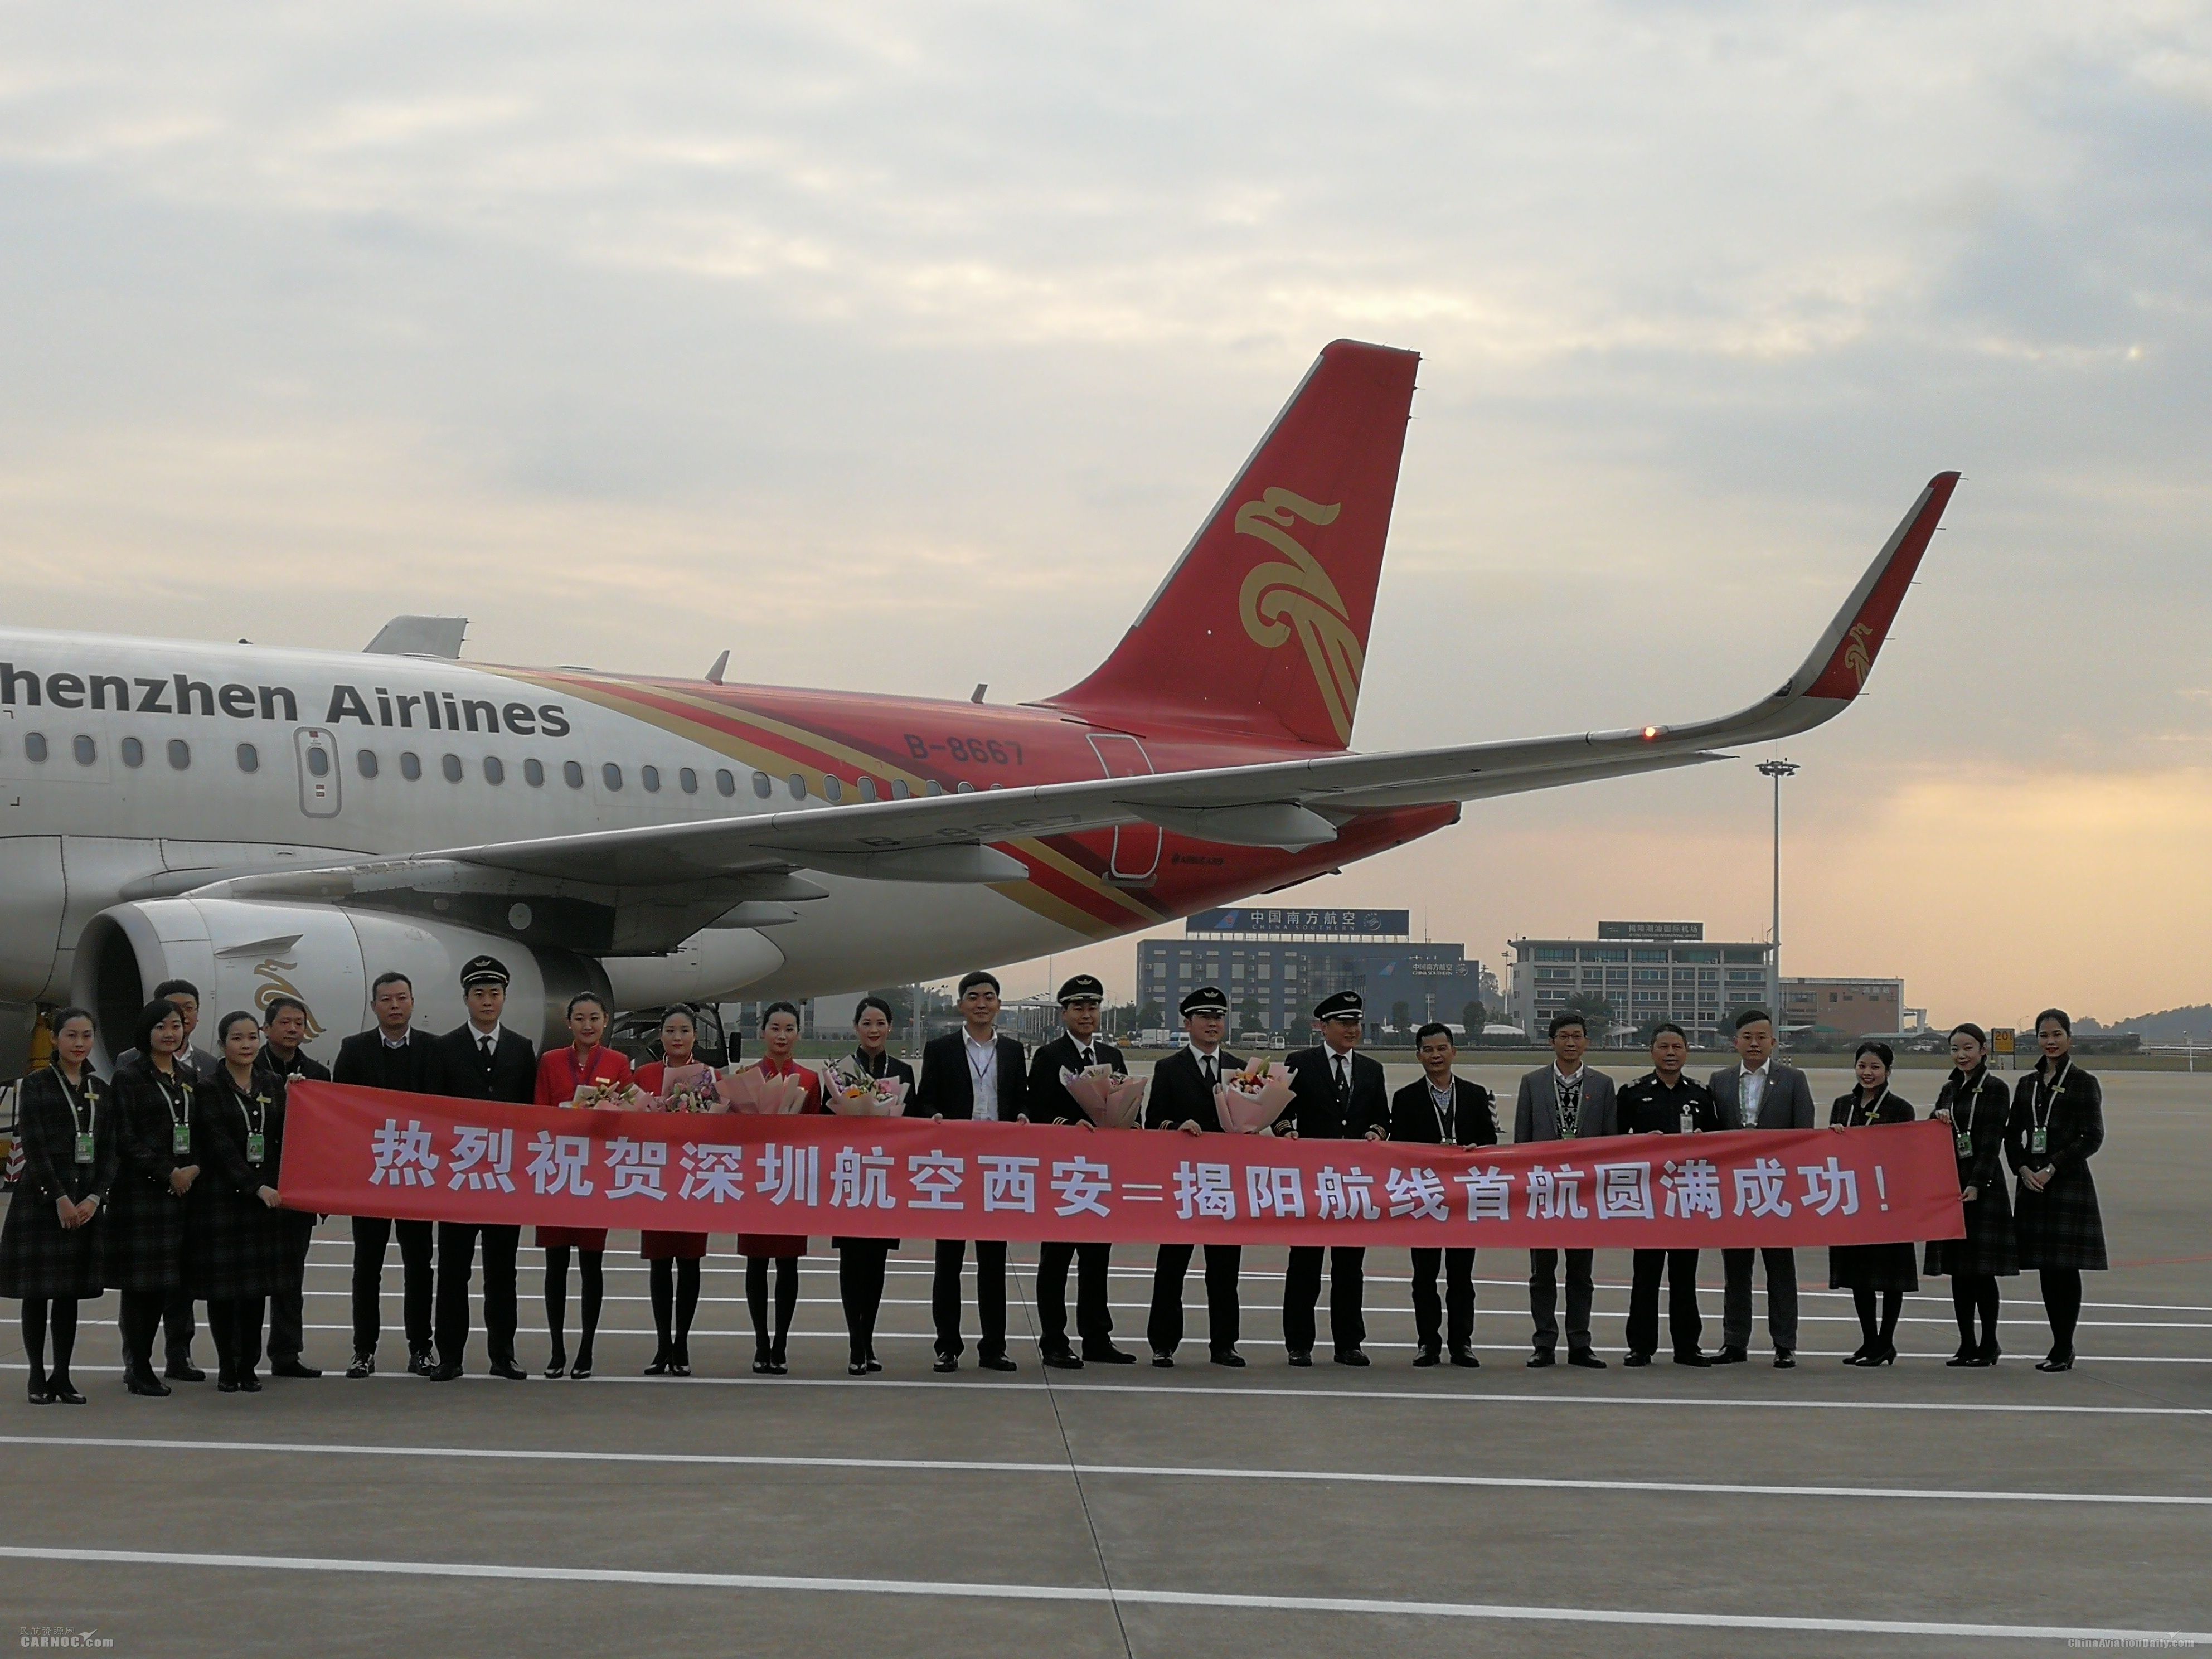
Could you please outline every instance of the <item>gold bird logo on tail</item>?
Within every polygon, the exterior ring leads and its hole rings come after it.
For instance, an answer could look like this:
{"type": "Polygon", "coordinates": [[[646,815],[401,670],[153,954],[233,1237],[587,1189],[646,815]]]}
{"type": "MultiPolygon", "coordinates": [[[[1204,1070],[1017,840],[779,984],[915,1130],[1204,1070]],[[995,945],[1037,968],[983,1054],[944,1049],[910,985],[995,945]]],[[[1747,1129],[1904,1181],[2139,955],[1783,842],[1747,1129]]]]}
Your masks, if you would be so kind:
{"type": "Polygon", "coordinates": [[[1243,580],[1238,611],[1248,636],[1264,648],[1279,647],[1297,633],[1340,745],[1349,744],[1364,665],[1364,651],[1335,583],[1310,553],[1287,532],[1300,520],[1327,526],[1339,516],[1341,504],[1317,504],[1285,489],[1270,488],[1257,500],[1241,504],[1235,517],[1236,533],[1258,538],[1285,556],[1256,564],[1243,580]]]}

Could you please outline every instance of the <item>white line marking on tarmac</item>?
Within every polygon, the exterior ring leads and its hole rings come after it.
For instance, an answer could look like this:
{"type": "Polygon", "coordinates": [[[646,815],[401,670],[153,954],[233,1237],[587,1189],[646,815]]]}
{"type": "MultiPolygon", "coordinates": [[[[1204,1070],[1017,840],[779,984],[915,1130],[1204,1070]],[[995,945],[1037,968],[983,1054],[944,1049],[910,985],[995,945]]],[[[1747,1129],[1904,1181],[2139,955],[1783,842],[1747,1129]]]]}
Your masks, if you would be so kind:
{"type": "Polygon", "coordinates": [[[2047,1504],[2192,1508],[2212,1508],[2212,1497],[2167,1494],[2092,1493],[2001,1490],[1745,1484],[1301,1469],[1000,1461],[423,1446],[0,1434],[0,1444],[88,1449],[647,1465],[836,1469],[856,1471],[1103,1476],[1155,1480],[1190,1480],[1710,1495],[1750,1498],[1820,1498],[1935,1502],[2047,1504]]]}
{"type": "Polygon", "coordinates": [[[1794,1616],[1356,1598],[1248,1595],[1087,1586],[696,1572],[613,1568],[96,1549],[56,1547],[0,1546],[0,1559],[122,1565],[702,1589],[1185,1607],[1215,1610],[1312,1613],[1513,1621],[1812,1632],[2194,1645],[2212,1641],[2212,1632],[2116,1627],[1975,1624],[1903,1620],[1853,1620],[1794,1616]]]}
{"type": "MultiPolygon", "coordinates": [[[[561,1387],[641,1386],[676,1393],[684,1388],[726,1387],[781,1389],[810,1389],[968,1390],[987,1399],[1004,1391],[1042,1392],[1049,1385],[1063,1400],[1084,1394],[1144,1396],[1200,1395],[1212,1400],[1345,1400],[1451,1405],[1471,1404],[1954,1413],[2031,1415],[2212,1418],[2212,1407],[1878,1401],[1768,1400],[1700,1396],[1489,1394],[1464,1390],[1432,1393],[1407,1389],[1300,1388],[1237,1382],[1210,1386],[1170,1383],[1109,1383],[1062,1379],[1048,1385],[1042,1381],[1009,1381],[981,1375],[956,1382],[926,1379],[820,1377],[694,1376],[684,1379],[623,1376],[602,1371],[579,1386],[565,1381],[561,1387]]],[[[118,1365],[72,1364],[73,1374],[120,1375],[118,1365]]],[[[380,1370],[370,1381],[415,1384],[422,1380],[398,1370],[380,1370]]],[[[474,1372],[460,1381],[489,1384],[499,1379],[474,1372]]],[[[327,1371],[320,1385],[342,1384],[347,1379],[327,1371]]],[[[0,1370],[23,1372],[26,1364],[0,1362],[0,1370]]],[[[284,1391],[309,1384],[278,1381],[274,1386],[284,1391]]]]}

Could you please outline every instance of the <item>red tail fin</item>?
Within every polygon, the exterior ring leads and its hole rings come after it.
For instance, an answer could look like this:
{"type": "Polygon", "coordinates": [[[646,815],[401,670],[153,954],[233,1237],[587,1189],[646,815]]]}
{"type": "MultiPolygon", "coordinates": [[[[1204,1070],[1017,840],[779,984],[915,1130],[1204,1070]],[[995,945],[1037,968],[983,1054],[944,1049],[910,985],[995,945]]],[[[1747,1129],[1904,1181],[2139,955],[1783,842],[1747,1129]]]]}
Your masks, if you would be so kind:
{"type": "Polygon", "coordinates": [[[1232,485],[1112,656],[1084,682],[1046,702],[1091,720],[1144,734],[1169,728],[1340,750],[1350,739],[1419,357],[1417,353],[1341,340],[1328,345],[1232,485]]]}

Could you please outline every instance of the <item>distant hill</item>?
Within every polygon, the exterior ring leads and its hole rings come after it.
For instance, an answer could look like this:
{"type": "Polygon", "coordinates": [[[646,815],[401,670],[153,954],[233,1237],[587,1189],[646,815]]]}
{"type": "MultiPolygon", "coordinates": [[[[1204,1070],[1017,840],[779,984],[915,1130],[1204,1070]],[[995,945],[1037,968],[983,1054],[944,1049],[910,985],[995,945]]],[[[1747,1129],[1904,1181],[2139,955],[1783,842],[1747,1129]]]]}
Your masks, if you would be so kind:
{"type": "Polygon", "coordinates": [[[2076,1021],[2076,1030],[2084,1034],[2124,1030],[2139,1033],[2144,1043],[2158,1045],[2182,1042],[2185,1036],[2212,1049],[2212,1003],[2179,1007],[2102,1024],[2085,1018],[2076,1021]]]}

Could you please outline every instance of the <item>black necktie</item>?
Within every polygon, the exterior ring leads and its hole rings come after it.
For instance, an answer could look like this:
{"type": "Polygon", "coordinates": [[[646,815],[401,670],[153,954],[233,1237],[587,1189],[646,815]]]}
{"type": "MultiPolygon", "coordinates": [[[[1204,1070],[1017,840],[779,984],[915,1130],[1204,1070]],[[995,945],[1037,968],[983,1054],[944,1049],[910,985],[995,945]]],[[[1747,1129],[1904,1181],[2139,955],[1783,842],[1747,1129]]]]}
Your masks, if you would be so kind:
{"type": "Polygon", "coordinates": [[[1346,1100],[1349,1095],[1348,1061],[1344,1055],[1340,1054],[1335,1057],[1336,1078],[1336,1088],[1340,1103],[1346,1100]]]}
{"type": "Polygon", "coordinates": [[[490,1067],[494,1060],[495,1046],[494,1038],[489,1035],[480,1036],[480,1046],[483,1064],[488,1071],[490,1067]]]}
{"type": "Polygon", "coordinates": [[[1218,1086],[1218,1081],[1214,1068],[1214,1058],[1208,1054],[1201,1059],[1201,1066],[1206,1086],[1210,1091],[1218,1086]]]}
{"type": "Polygon", "coordinates": [[[1080,1066],[1087,1070],[1094,1062],[1092,1051],[1087,1048],[1079,1050],[1080,1066]]]}

